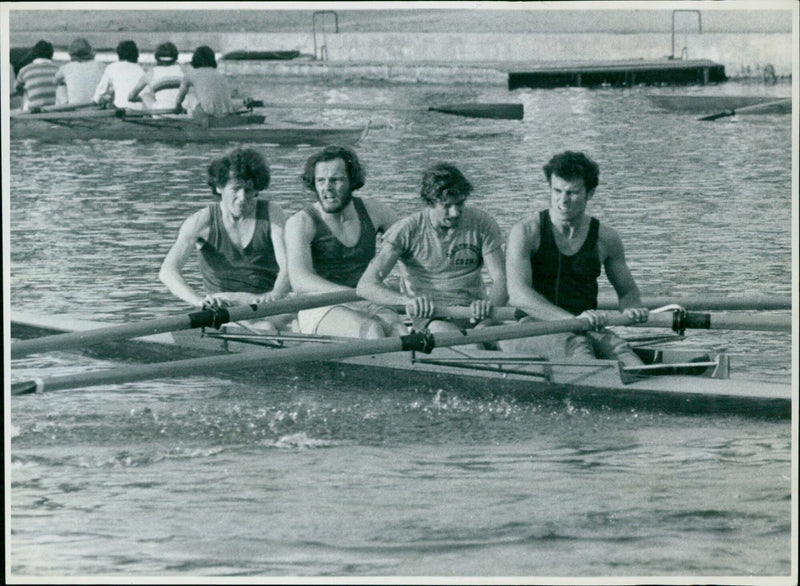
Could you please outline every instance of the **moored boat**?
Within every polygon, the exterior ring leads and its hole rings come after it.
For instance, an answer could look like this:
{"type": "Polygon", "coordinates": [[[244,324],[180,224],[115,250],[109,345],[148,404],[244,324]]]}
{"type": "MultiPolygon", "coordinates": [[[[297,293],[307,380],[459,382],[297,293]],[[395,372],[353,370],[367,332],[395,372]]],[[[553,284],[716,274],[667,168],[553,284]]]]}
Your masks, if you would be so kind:
{"type": "Polygon", "coordinates": [[[736,110],[753,106],[766,106],[763,108],[752,109],[741,112],[761,113],[791,113],[791,101],[790,97],[772,96],[709,95],[663,94],[648,94],[647,98],[656,106],[663,109],[688,113],[711,113],[724,110],[736,110]]]}
{"type": "Polygon", "coordinates": [[[10,135],[12,140],[34,139],[45,142],[60,142],[78,140],[133,140],[143,142],[163,142],[180,143],[193,142],[212,143],[235,142],[254,144],[297,145],[327,145],[332,144],[353,145],[364,137],[368,127],[330,127],[287,124],[276,126],[264,123],[265,116],[246,113],[217,118],[194,119],[184,115],[142,115],[132,111],[124,112],[111,109],[93,109],[34,113],[14,112],[10,117],[10,135]]]}
{"type": "MultiPolygon", "coordinates": [[[[730,377],[730,358],[722,348],[698,348],[686,343],[683,336],[658,336],[635,341],[634,348],[648,365],[636,372],[622,369],[616,360],[598,360],[587,363],[548,361],[535,356],[455,347],[437,347],[429,355],[418,352],[392,352],[352,356],[342,359],[305,362],[298,366],[280,363],[261,368],[255,363],[252,368],[219,371],[219,375],[251,380],[255,377],[301,377],[325,382],[333,380],[377,391],[381,384],[431,389],[476,389],[496,394],[523,395],[528,398],[584,403],[599,406],[695,413],[730,413],[742,415],[788,418],[791,411],[791,391],[789,383],[730,377]]],[[[280,353],[297,346],[346,344],[342,339],[287,334],[272,336],[255,333],[236,324],[228,324],[219,330],[194,329],[162,333],[92,347],[91,354],[137,362],[153,362],[266,351],[280,353]]],[[[14,338],[24,339],[65,332],[93,330],[108,325],[97,322],[11,312],[11,333],[14,338]]]]}

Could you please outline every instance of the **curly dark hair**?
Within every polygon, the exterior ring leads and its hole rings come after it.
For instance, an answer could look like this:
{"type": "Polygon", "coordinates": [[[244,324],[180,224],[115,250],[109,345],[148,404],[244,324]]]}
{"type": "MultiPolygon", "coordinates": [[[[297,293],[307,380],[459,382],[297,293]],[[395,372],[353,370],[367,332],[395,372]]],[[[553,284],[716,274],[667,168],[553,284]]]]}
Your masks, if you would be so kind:
{"type": "Polygon", "coordinates": [[[139,51],[135,42],[131,40],[124,40],[119,43],[116,48],[116,52],[120,61],[126,61],[132,63],[137,63],[139,56],[139,51]]]}
{"type": "Polygon", "coordinates": [[[549,184],[553,174],[563,179],[568,180],[583,179],[587,192],[596,188],[599,182],[599,166],[591,159],[582,152],[565,151],[552,157],[548,163],[542,167],[549,184]]]}
{"type": "Polygon", "coordinates": [[[31,50],[31,61],[36,58],[52,59],[54,53],[54,49],[52,44],[48,41],[44,40],[39,40],[33,47],[31,50]]]}
{"type": "Polygon", "coordinates": [[[158,65],[168,65],[176,62],[179,56],[178,48],[170,41],[159,44],[154,51],[154,56],[158,65]]]}
{"type": "Polygon", "coordinates": [[[431,205],[461,196],[466,197],[471,194],[473,187],[460,170],[452,164],[441,162],[430,167],[424,172],[422,180],[421,197],[426,204],[431,205]]]}
{"type": "Polygon", "coordinates": [[[317,163],[341,159],[344,161],[352,192],[362,187],[365,183],[366,173],[360,162],[356,153],[351,149],[339,146],[328,146],[308,158],[301,178],[304,186],[308,189],[316,193],[315,180],[315,168],[317,163]]]}
{"type": "Polygon", "coordinates": [[[208,45],[204,45],[196,48],[192,56],[191,65],[195,69],[203,67],[217,68],[217,64],[214,51],[208,45]]]}
{"type": "Polygon", "coordinates": [[[270,180],[270,171],[266,159],[254,149],[245,148],[234,150],[227,154],[212,161],[207,170],[207,182],[215,195],[220,195],[220,191],[230,180],[234,179],[244,182],[250,182],[254,190],[261,191],[268,187],[270,180]]]}

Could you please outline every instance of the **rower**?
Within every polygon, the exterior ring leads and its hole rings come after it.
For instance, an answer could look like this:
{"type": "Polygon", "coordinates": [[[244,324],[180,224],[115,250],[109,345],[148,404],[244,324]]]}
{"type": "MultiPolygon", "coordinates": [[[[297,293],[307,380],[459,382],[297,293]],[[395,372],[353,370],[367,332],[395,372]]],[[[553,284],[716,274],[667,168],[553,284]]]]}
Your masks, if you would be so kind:
{"type": "Polygon", "coordinates": [[[23,109],[29,111],[36,111],[45,106],[55,105],[57,85],[55,79],[55,75],[59,68],[52,60],[54,51],[53,46],[49,41],[39,40],[31,50],[32,61],[21,67],[17,76],[15,88],[17,92],[23,92],[23,109]]]}
{"type": "MultiPolygon", "coordinates": [[[[304,186],[315,194],[316,202],[287,219],[285,233],[289,273],[292,287],[298,294],[324,293],[355,288],[363,272],[375,254],[377,236],[388,228],[395,220],[395,213],[386,205],[374,200],[355,197],[353,193],[364,185],[365,173],[356,153],[350,149],[338,146],[329,146],[308,158],[302,178],[304,186]]],[[[309,334],[327,334],[347,337],[378,338],[401,333],[404,329],[398,315],[390,309],[376,306],[366,300],[343,305],[327,306],[298,312],[299,332],[309,334]]]]}
{"type": "Polygon", "coordinates": [[[594,194],[599,181],[599,166],[583,153],[566,151],[552,157],[543,169],[550,188],[550,204],[548,209],[529,216],[514,224],[508,238],[506,266],[510,304],[526,312],[531,320],[555,320],[576,316],[587,319],[595,330],[582,334],[566,334],[501,342],[500,347],[507,351],[539,353],[549,358],[573,357],[582,359],[617,358],[627,365],[640,365],[641,361],[623,340],[605,328],[607,314],[597,311],[598,278],[603,268],[618,297],[619,310],[635,322],[647,322],[648,310],[642,306],[639,290],[626,262],[622,240],[615,230],[586,213],[587,204],[594,194]]]}
{"type": "Polygon", "coordinates": [[[145,73],[129,93],[128,100],[133,102],[141,99],[146,109],[174,109],[178,92],[184,76],[183,68],[177,62],[179,56],[177,47],[171,41],[159,44],[154,53],[156,62],[155,66],[145,73]]]}
{"type": "Polygon", "coordinates": [[[177,113],[181,113],[183,109],[184,98],[188,97],[186,110],[191,117],[211,116],[216,117],[224,116],[233,113],[234,109],[231,99],[231,93],[224,76],[216,70],[217,64],[214,52],[210,47],[204,45],[197,48],[194,53],[191,62],[191,69],[186,70],[177,95],[175,107],[177,113]]]}
{"type": "Polygon", "coordinates": [[[131,40],[125,40],[118,43],[116,50],[118,61],[107,66],[100,81],[95,89],[93,101],[99,104],[113,103],[115,107],[121,108],[141,109],[141,103],[128,101],[128,96],[139,80],[144,74],[144,70],[138,63],[139,51],[135,42],[131,40]]]}
{"type": "Polygon", "coordinates": [[[504,305],[507,299],[502,234],[496,221],[485,211],[464,204],[474,188],[457,167],[447,163],[438,163],[427,169],[423,175],[421,193],[425,208],[396,222],[385,234],[381,250],[369,265],[358,283],[358,294],[376,303],[391,305],[405,305],[414,329],[435,332],[458,330],[471,325],[490,325],[492,308],[504,305]],[[434,319],[435,309],[450,306],[470,306],[470,317],[463,321],[434,319]],[[383,283],[399,259],[401,266],[401,291],[390,288],[383,283]],[[492,281],[490,292],[486,294],[482,273],[485,266],[492,281]]]}
{"type": "Polygon", "coordinates": [[[77,38],[69,45],[69,53],[71,61],[60,67],[55,76],[55,80],[58,85],[64,86],[66,90],[60,99],[57,93],[56,104],[75,104],[91,102],[96,88],[102,77],[106,67],[105,63],[95,60],[95,54],[89,42],[83,38],[77,38]]]}
{"type": "MultiPolygon", "coordinates": [[[[200,307],[210,307],[269,302],[285,297],[290,291],[288,275],[285,269],[285,251],[283,243],[284,213],[279,203],[257,197],[269,186],[270,176],[268,164],[262,155],[253,149],[238,149],[212,161],[207,170],[208,184],[218,201],[192,214],[181,226],[177,239],[164,259],[159,274],[160,279],[174,295],[192,305],[200,307]],[[183,277],[183,268],[193,254],[197,254],[206,294],[199,294],[183,277]]],[[[257,322],[260,330],[274,331],[290,322],[293,317],[284,315],[257,322]]]]}

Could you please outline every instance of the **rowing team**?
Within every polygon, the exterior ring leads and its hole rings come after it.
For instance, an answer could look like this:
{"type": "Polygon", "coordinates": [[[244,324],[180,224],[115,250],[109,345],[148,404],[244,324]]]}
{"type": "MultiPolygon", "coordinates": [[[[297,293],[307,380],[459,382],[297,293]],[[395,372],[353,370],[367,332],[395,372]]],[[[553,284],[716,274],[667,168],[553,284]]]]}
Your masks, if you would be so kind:
{"type": "Polygon", "coordinates": [[[180,114],[184,109],[192,116],[224,116],[234,111],[231,93],[223,75],[216,71],[217,64],[214,51],[206,45],[197,48],[192,56],[191,67],[185,68],[178,63],[179,54],[176,46],[170,42],[161,43],[154,52],[155,66],[146,71],[138,64],[139,52],[136,43],[130,40],[121,41],[116,48],[118,61],[109,65],[97,60],[90,44],[84,38],[76,38],[69,47],[70,62],[60,67],[52,61],[54,50],[51,42],[39,40],[31,50],[31,62],[20,69],[19,74],[11,87],[23,94],[23,110],[35,111],[51,105],[95,103],[101,105],[113,103],[116,108],[172,110],[180,114]]]}
{"type": "Polygon", "coordinates": [[[421,210],[401,219],[384,203],[354,195],[365,183],[365,172],[354,150],[331,145],[308,157],[302,176],[303,185],[317,197],[314,203],[287,218],[280,205],[259,195],[269,187],[270,171],[266,159],[254,149],[238,149],[212,161],[207,170],[208,183],[217,201],[191,215],[182,225],[177,238],[164,260],[158,276],[173,294],[192,305],[206,307],[268,302],[297,294],[319,294],[355,288],[362,301],[310,309],[257,322],[260,329],[272,332],[290,327],[301,333],[369,338],[408,334],[406,322],[392,307],[403,306],[413,329],[437,332],[492,325],[492,309],[509,303],[527,313],[526,321],[584,317],[593,328],[588,332],[497,342],[501,350],[534,353],[550,358],[615,358],[630,366],[642,363],[623,340],[605,328],[607,314],[597,311],[598,277],[603,267],[618,296],[620,310],[633,322],[646,322],[649,311],[641,306],[640,293],[627,265],[623,245],[616,231],[587,214],[587,205],[598,185],[599,166],[582,153],[568,151],[555,155],[543,168],[551,192],[550,207],[521,220],[512,227],[506,244],[496,221],[487,213],[466,203],[474,187],[459,169],[450,163],[436,163],[422,174],[421,210]],[[188,284],[181,271],[196,252],[206,291],[203,295],[188,284]],[[469,319],[437,319],[436,308],[469,306],[469,319]],[[397,265],[398,285],[392,288],[384,281],[397,265]],[[482,271],[485,267],[492,285],[487,289],[482,271]]]}

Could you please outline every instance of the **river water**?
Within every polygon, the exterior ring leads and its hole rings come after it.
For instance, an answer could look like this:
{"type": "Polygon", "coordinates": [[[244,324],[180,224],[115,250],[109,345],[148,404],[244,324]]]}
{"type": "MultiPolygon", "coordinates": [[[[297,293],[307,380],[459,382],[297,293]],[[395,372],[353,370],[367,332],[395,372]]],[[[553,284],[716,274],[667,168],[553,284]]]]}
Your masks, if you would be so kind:
{"type": "MultiPolygon", "coordinates": [[[[621,577],[739,576],[738,582],[797,573],[792,545],[793,437],[790,422],[584,407],[512,397],[487,398],[458,388],[393,387],[377,389],[293,380],[232,381],[223,377],[195,377],[177,381],[151,381],[13,399],[8,430],[8,570],[16,577],[117,579],[305,576],[330,581],[343,577],[526,577],[519,580],[621,577]]],[[[590,210],[621,233],[631,269],[645,295],[788,294],[792,291],[791,117],[765,115],[698,123],[696,116],[660,111],[645,98],[649,89],[508,90],[490,85],[412,85],[304,80],[303,84],[243,75],[234,81],[241,95],[285,101],[379,103],[420,107],[420,112],[267,111],[269,119],[344,125],[372,122],[370,133],[357,148],[368,172],[362,195],[390,203],[401,215],[418,209],[420,174],[434,160],[454,161],[475,185],[474,204],[494,214],[504,232],[522,215],[546,206],[548,193],[541,167],[551,155],[563,149],[584,150],[599,162],[602,178],[590,210]],[[423,112],[431,104],[519,100],[525,104],[525,121],[478,120],[423,112]]],[[[10,145],[10,272],[7,291],[12,308],[121,323],[187,310],[157,280],[159,265],[185,217],[212,199],[203,179],[206,164],[230,145],[173,145],[88,141],[64,146],[24,141],[10,145]]],[[[734,373],[762,377],[790,376],[793,356],[789,334],[709,332],[695,337],[730,346],[734,373]]],[[[290,214],[310,201],[298,178],[311,149],[264,147],[274,177],[268,191],[290,214]]],[[[13,380],[107,366],[97,358],[63,352],[14,360],[10,374],[13,380]]]]}

